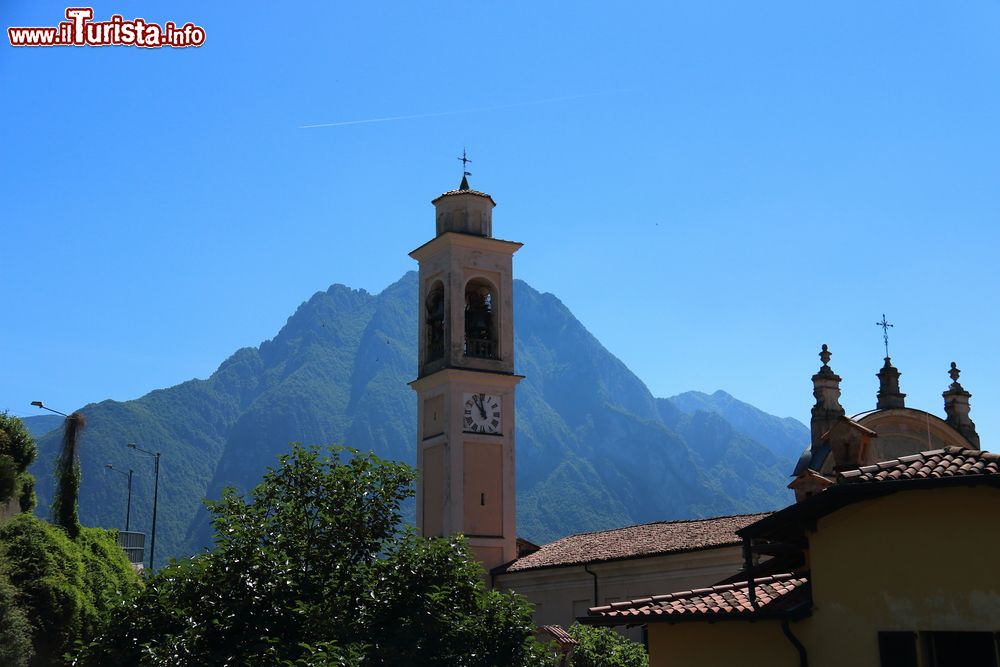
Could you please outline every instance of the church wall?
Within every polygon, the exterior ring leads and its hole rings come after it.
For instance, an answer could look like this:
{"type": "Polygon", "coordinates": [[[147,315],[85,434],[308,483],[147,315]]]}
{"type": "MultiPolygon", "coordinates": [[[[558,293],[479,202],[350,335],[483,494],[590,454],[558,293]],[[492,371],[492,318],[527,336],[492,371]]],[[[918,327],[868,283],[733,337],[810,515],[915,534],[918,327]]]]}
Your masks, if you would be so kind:
{"type": "MultiPolygon", "coordinates": [[[[690,552],[591,564],[588,569],[597,575],[599,604],[634,599],[667,592],[709,586],[731,575],[742,567],[742,553],[740,547],[723,547],[690,552]]],[[[527,597],[535,606],[535,625],[556,624],[567,627],[594,605],[594,578],[579,565],[500,574],[494,578],[494,585],[501,590],[512,590],[527,597]]],[[[642,638],[642,628],[618,629],[639,642],[642,638]]]]}
{"type": "Polygon", "coordinates": [[[915,453],[952,446],[967,448],[973,447],[964,437],[940,418],[921,411],[908,409],[895,409],[875,412],[860,419],[859,423],[877,432],[879,437],[872,439],[871,461],[884,461],[915,453]]]}

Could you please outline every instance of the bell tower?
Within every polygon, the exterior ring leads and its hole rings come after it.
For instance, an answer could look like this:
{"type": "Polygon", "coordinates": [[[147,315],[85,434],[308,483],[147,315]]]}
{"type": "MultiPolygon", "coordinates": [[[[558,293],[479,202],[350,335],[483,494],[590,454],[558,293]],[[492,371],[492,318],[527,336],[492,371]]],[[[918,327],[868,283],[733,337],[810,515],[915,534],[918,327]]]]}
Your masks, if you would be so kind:
{"type": "Polygon", "coordinates": [[[522,244],[492,238],[492,211],[496,204],[490,195],[471,189],[464,175],[460,187],[435,198],[436,236],[409,254],[419,263],[418,346],[418,378],[409,384],[418,394],[417,455],[417,524],[421,535],[430,537],[464,533],[476,557],[488,569],[516,559],[515,494],[515,387],[523,377],[514,374],[512,258],[522,244]]]}

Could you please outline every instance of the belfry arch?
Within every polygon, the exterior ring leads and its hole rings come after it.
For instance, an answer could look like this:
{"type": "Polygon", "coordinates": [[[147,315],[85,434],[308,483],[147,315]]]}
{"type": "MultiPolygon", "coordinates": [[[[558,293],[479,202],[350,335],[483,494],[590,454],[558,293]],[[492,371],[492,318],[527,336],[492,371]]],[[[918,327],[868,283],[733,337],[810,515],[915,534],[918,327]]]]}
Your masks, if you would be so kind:
{"type": "Polygon", "coordinates": [[[497,310],[498,304],[497,291],[494,285],[484,278],[473,278],[466,283],[465,292],[464,342],[463,348],[465,356],[470,357],[490,359],[500,359],[499,340],[497,328],[498,316],[497,310]]]}
{"type": "Polygon", "coordinates": [[[433,361],[444,357],[445,339],[445,296],[444,287],[441,281],[435,281],[428,290],[424,302],[425,332],[425,361],[433,361]]]}

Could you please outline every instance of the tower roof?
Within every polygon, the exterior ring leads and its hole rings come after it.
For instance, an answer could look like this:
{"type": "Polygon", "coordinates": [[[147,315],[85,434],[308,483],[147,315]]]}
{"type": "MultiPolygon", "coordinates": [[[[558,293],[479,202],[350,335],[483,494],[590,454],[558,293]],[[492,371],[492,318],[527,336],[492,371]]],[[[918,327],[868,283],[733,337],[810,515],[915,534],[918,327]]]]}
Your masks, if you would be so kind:
{"type": "Polygon", "coordinates": [[[464,174],[459,188],[444,192],[430,203],[435,204],[443,198],[462,195],[471,195],[488,199],[494,207],[496,203],[489,194],[476,190],[470,188],[468,182],[467,178],[464,174]]]}

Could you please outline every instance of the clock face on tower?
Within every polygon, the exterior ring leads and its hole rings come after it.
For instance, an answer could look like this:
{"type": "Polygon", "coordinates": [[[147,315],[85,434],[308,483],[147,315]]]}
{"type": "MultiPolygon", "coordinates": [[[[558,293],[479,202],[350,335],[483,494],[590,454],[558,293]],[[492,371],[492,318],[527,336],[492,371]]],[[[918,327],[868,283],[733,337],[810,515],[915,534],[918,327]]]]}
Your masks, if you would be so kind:
{"type": "Polygon", "coordinates": [[[463,393],[464,402],[463,431],[476,433],[499,434],[502,421],[501,412],[501,398],[483,393],[463,393]]]}

